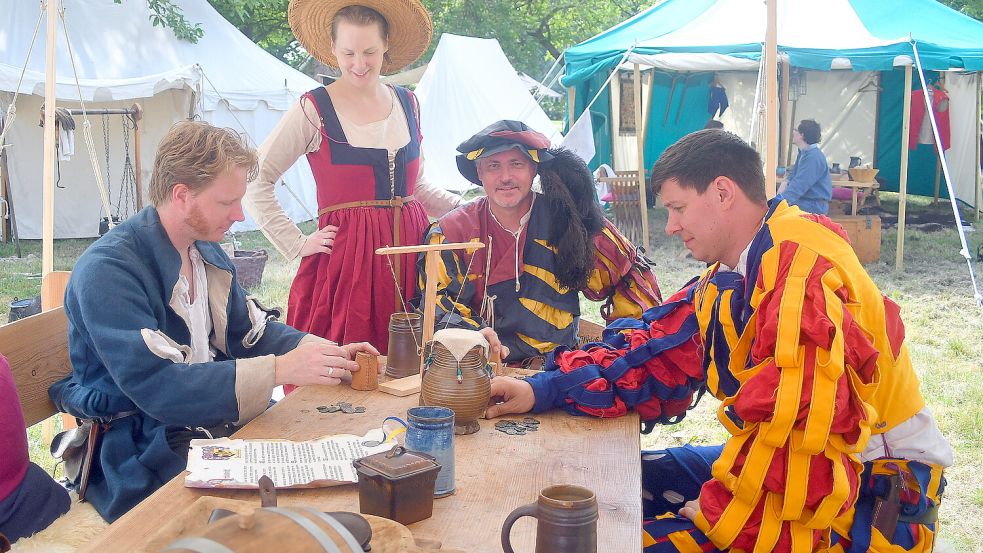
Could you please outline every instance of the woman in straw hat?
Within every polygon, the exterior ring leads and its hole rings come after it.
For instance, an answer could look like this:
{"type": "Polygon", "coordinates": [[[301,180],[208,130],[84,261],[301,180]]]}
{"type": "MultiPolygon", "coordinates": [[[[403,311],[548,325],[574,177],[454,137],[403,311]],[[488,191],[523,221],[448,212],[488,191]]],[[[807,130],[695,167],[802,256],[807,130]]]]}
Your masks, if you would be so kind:
{"type": "Polygon", "coordinates": [[[415,96],[404,88],[382,84],[379,75],[399,70],[416,60],[429,45],[433,29],[428,13],[418,0],[363,0],[361,5],[349,5],[343,0],[291,0],[287,14],[295,36],[308,52],[323,63],[340,69],[341,75],[333,84],[310,91],[285,115],[259,150],[260,176],[248,188],[244,204],[272,244],[288,259],[303,258],[289,295],[287,324],[340,343],[367,341],[384,351],[387,345],[387,323],[394,310],[402,311],[415,286],[414,256],[383,257],[373,253],[378,246],[419,244],[428,224],[427,214],[438,217],[459,204],[457,196],[430,186],[423,177],[419,109],[415,96]],[[305,236],[286,215],[273,194],[274,183],[302,155],[306,155],[317,184],[319,230],[305,236]]]}

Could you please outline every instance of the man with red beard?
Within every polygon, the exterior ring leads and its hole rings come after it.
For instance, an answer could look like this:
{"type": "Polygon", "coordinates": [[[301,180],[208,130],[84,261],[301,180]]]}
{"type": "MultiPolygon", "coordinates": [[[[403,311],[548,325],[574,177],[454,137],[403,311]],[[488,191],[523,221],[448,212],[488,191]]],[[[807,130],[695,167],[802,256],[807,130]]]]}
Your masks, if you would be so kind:
{"type": "Polygon", "coordinates": [[[731,436],[722,447],[685,447],[642,453],[644,523],[643,542],[645,553],[733,551],[927,552],[933,549],[938,508],[944,486],[943,469],[952,464],[952,451],[925,404],[905,343],[899,306],[881,294],[852,251],[843,229],[824,216],[806,213],[779,198],[767,202],[760,156],[737,136],[720,130],[703,130],[686,136],[665,151],[652,170],[651,183],[668,211],[667,234],[679,236],[694,258],[709,264],[704,273],[660,306],[646,311],[640,319],[622,319],[608,326],[603,344],[590,344],[579,351],[559,348],[548,357],[545,371],[525,381],[496,377],[491,394],[504,402],[488,408],[487,417],[561,407],[574,414],[613,417],[634,409],[646,423],[673,423],[682,418],[695,395],[705,388],[721,401],[717,417],[731,436]]]}
{"type": "Polygon", "coordinates": [[[357,351],[377,352],[367,344],[338,345],[278,323],[279,312],[265,308],[237,283],[233,264],[217,243],[234,222],[244,220],[241,206],[248,175],[256,170],[257,157],[235,132],[199,122],[182,122],[172,127],[159,146],[149,190],[153,205],[145,208],[95,242],[76,262],[65,296],[72,374],[50,387],[49,394],[59,409],[91,423],[97,430],[85,434],[93,444],[89,471],[75,475],[72,484],[109,521],[115,520],[185,468],[190,439],[226,436],[267,409],[275,385],[338,384],[358,368],[353,359],[357,351]]]}

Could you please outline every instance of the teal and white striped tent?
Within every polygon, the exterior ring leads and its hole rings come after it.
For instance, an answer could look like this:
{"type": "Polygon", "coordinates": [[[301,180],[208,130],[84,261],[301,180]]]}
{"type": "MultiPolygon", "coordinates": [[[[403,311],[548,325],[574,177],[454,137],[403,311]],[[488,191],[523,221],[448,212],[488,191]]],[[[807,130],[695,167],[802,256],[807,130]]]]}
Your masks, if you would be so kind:
{"type": "MultiPolygon", "coordinates": [[[[952,148],[946,152],[956,197],[981,209],[977,173],[979,71],[983,70],[983,24],[931,0],[778,0],[778,48],[780,57],[792,66],[792,99],[797,98],[794,119],[816,118],[824,128],[823,147],[833,161],[845,164],[855,154],[876,165],[895,190],[898,183],[904,89],[903,67],[913,63],[915,47],[926,76],[931,82],[943,71],[951,99],[952,148]]],[[[613,163],[616,170],[637,168],[633,129],[620,128],[621,90],[631,95],[630,69],[637,63],[646,71],[643,105],[649,106],[645,133],[645,167],[649,167],[666,147],[683,135],[703,127],[708,118],[707,99],[713,78],[726,86],[733,110],[722,118],[727,128],[747,138],[765,34],[766,8],[763,0],[666,0],[632,18],[564,52],[565,74],[563,81],[571,98],[573,120],[599,94],[591,109],[597,163],[613,163]],[[621,68],[621,77],[605,85],[614,69],[621,68]]],[[[933,195],[937,156],[932,145],[923,145],[910,153],[909,192],[933,195]]],[[[914,75],[915,89],[920,88],[917,66],[914,75]]],[[[942,196],[947,196],[943,177],[942,196]]]]}

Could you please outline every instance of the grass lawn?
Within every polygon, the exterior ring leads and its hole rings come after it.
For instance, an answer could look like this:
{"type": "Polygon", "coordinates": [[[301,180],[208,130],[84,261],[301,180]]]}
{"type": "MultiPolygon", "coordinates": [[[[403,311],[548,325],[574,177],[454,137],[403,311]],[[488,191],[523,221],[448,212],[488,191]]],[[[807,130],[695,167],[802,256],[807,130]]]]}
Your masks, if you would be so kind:
{"type": "MultiPolygon", "coordinates": [[[[866,267],[883,292],[900,304],[906,326],[907,342],[917,371],[922,380],[921,390],[956,452],[956,465],[947,471],[948,485],[941,514],[941,535],[960,551],[983,551],[983,481],[972,476],[983,468],[983,311],[975,305],[965,259],[958,255],[960,244],[953,228],[936,232],[906,231],[905,272],[894,272],[896,230],[887,228],[882,235],[881,260],[866,267]]],[[[24,298],[40,293],[40,244],[36,241],[22,241],[26,257],[18,260],[11,245],[0,243],[0,316],[5,322],[9,302],[15,297],[24,298]]],[[[659,207],[649,214],[652,243],[648,256],[656,262],[655,270],[665,297],[699,273],[702,264],[682,257],[683,245],[676,239],[669,239],[662,233],[667,213],[659,207]]],[[[651,449],[688,443],[707,444],[721,443],[727,436],[715,418],[716,400],[705,396],[701,404],[680,424],[659,428],[642,439],[643,448],[651,449]]],[[[290,281],[296,269],[296,262],[286,262],[275,253],[262,235],[257,232],[240,234],[239,238],[244,249],[265,248],[272,253],[261,285],[253,291],[271,304],[285,306],[290,281]]],[[[68,270],[90,240],[61,240],[56,243],[55,269],[68,270]]],[[[32,458],[44,466],[52,465],[41,443],[40,427],[31,427],[32,458]]],[[[909,198],[910,211],[947,213],[948,204],[932,205],[930,199],[909,198]]],[[[597,304],[583,302],[584,317],[600,322],[597,304]]],[[[983,231],[967,233],[972,254],[983,239],[983,231]]],[[[886,210],[897,210],[896,194],[882,194],[882,201],[886,210]]],[[[972,262],[979,278],[983,273],[983,264],[972,262]]]]}

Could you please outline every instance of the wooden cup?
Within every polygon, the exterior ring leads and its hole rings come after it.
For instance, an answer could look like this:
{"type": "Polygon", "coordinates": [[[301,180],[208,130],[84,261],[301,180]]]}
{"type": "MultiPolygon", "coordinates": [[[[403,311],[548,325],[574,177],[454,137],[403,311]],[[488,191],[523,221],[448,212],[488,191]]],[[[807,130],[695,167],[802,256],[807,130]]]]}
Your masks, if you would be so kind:
{"type": "Polygon", "coordinates": [[[352,389],[362,391],[370,391],[378,389],[379,384],[378,379],[378,358],[374,355],[363,352],[357,352],[355,360],[359,367],[358,371],[352,373],[352,378],[351,385],[352,389]]]}

